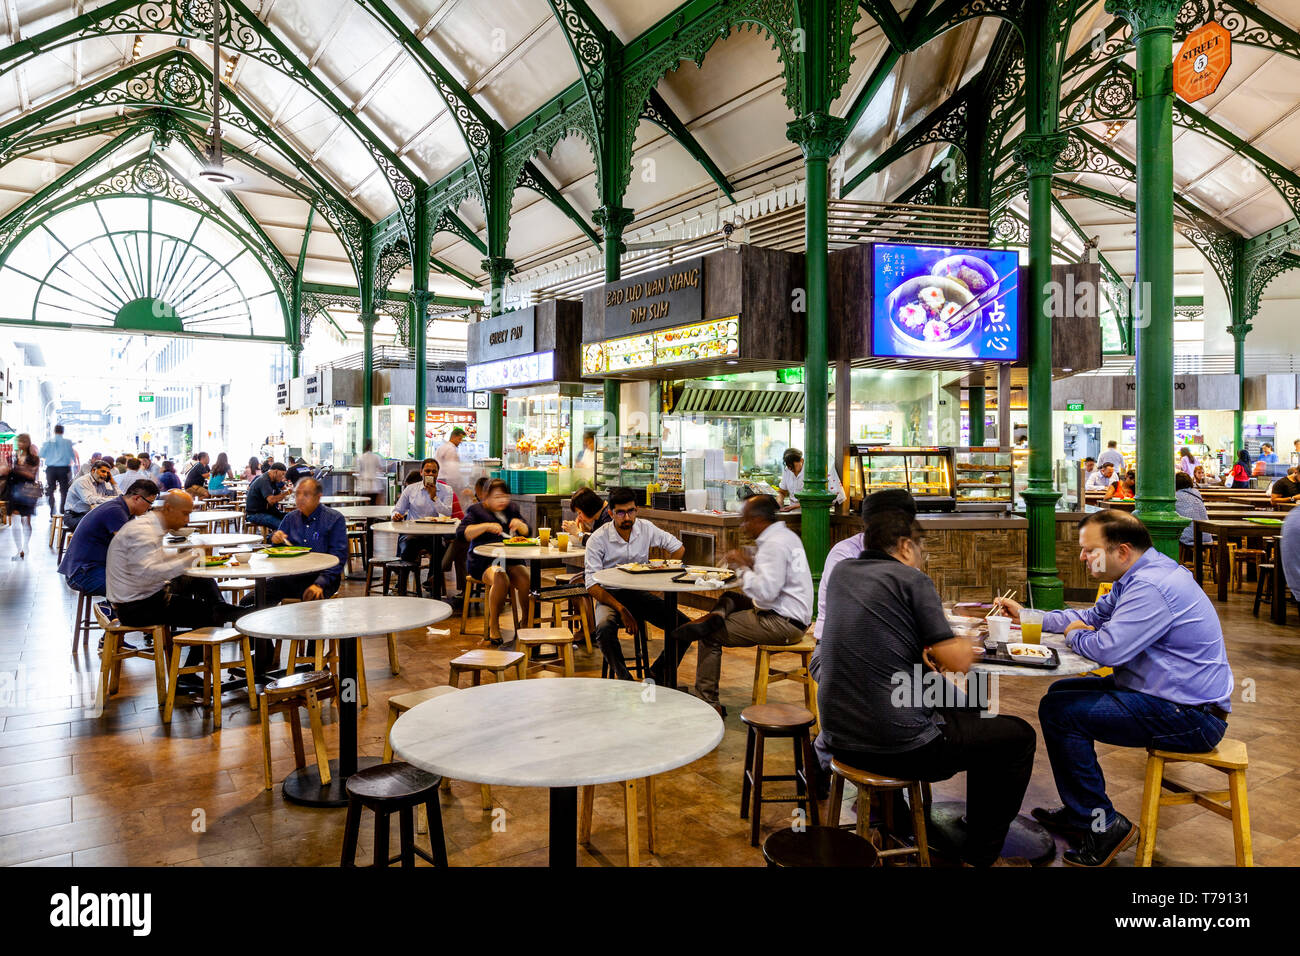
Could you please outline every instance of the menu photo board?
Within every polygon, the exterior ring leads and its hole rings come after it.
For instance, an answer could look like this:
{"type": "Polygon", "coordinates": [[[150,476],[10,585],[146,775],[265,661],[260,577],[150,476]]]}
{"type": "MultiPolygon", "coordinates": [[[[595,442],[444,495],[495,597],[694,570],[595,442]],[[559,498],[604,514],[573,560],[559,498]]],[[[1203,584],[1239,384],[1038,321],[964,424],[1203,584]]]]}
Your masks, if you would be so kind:
{"type": "Polygon", "coordinates": [[[555,368],[555,352],[547,351],[468,366],[466,370],[466,389],[472,392],[492,390],[553,381],[555,368]]]}
{"type": "Polygon", "coordinates": [[[583,374],[597,374],[673,365],[739,355],[739,315],[725,318],[583,345],[583,374]]]}

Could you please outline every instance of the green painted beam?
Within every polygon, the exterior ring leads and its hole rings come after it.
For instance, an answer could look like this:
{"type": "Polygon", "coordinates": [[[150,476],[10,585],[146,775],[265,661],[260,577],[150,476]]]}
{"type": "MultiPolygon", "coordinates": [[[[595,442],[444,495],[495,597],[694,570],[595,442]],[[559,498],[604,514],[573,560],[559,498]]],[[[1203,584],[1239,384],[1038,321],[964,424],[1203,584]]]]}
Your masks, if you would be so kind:
{"type": "Polygon", "coordinates": [[[483,255],[487,255],[487,245],[477,235],[474,230],[455,213],[449,210],[444,210],[439,220],[439,224],[445,219],[449,228],[445,230],[457,235],[483,255]]]}
{"type": "MultiPolygon", "coordinates": [[[[978,80],[972,80],[955,92],[947,99],[910,128],[896,141],[872,160],[841,187],[841,195],[846,196],[873,175],[916,148],[938,141],[951,142],[960,148],[966,145],[947,138],[941,127],[965,109],[969,115],[971,95],[978,80]]],[[[961,123],[960,131],[964,131],[965,124],[961,123]]],[[[951,128],[957,128],[954,122],[951,128]]]]}
{"type": "Polygon", "coordinates": [[[859,6],[870,15],[879,26],[890,44],[891,49],[903,51],[909,49],[908,38],[904,25],[891,0],[859,0],[859,6]]]}
{"type": "MultiPolygon", "coordinates": [[[[601,247],[600,237],[581,215],[533,162],[529,161],[525,165],[519,185],[529,188],[539,193],[579,227],[582,232],[599,248],[601,247]]],[[[486,253],[486,247],[475,237],[480,252],[486,253]]]]}
{"type": "MultiPolygon", "coordinates": [[[[430,267],[441,274],[457,279],[471,289],[478,289],[479,285],[472,277],[435,257],[430,256],[430,267]]],[[[477,302],[482,306],[482,300],[478,298],[477,302]]]]}
{"type": "MultiPolygon", "coordinates": [[[[358,287],[304,281],[303,286],[304,292],[337,296],[360,297],[360,292],[358,287]]],[[[429,304],[434,305],[473,308],[480,307],[484,304],[481,298],[466,298],[430,293],[426,296],[429,304]]],[[[390,290],[385,294],[384,299],[407,303],[410,297],[407,292],[390,290]]]]}
{"type": "Polygon", "coordinates": [[[733,187],[729,180],[703,147],[657,91],[652,89],[641,116],[659,126],[672,136],[706,171],[712,179],[730,200],[734,202],[733,187]]]}

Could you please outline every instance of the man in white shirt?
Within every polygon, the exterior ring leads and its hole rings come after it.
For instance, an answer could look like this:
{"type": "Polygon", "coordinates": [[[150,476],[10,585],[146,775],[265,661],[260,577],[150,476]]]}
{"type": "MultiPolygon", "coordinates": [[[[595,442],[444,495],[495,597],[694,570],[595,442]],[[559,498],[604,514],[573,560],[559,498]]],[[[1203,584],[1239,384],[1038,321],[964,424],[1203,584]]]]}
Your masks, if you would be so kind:
{"type": "MultiPolygon", "coordinates": [[[[595,637],[606,660],[619,679],[632,680],[632,675],[626,665],[619,637],[619,625],[635,636],[640,622],[650,622],[668,634],[688,621],[679,611],[676,620],[670,619],[666,602],[650,593],[627,589],[607,589],[594,582],[596,572],[613,568],[620,564],[648,562],[651,548],[661,549],[671,558],[680,560],[685,554],[685,547],[680,540],[650,522],[637,520],[636,494],[631,488],[615,488],[610,492],[608,505],[614,518],[593,531],[585,546],[584,570],[588,593],[595,603],[595,637]]],[[[650,667],[650,676],[657,685],[663,682],[663,655],[650,667]]],[[[677,648],[679,664],[688,644],[680,643],[677,648]]]]}
{"type": "Polygon", "coordinates": [[[1103,467],[1107,462],[1111,463],[1116,474],[1124,472],[1124,457],[1118,450],[1117,445],[1117,441],[1112,440],[1108,442],[1108,448],[1098,457],[1098,468],[1103,467]]]}
{"type": "Polygon", "coordinates": [[[386,488],[386,472],[384,459],[373,451],[373,442],[368,438],[364,443],[363,452],[357,461],[356,490],[357,495],[365,495],[369,497],[372,505],[380,505],[384,503],[386,488]]]}
{"type": "MultiPolygon", "coordinates": [[[[783,505],[783,510],[794,510],[798,507],[797,495],[803,491],[804,483],[804,460],[802,451],[790,447],[783,455],[784,472],[778,489],[783,505]]],[[[838,507],[847,499],[839,477],[833,468],[828,467],[827,480],[827,491],[836,495],[834,506],[838,507]]]]}
{"type": "Polygon", "coordinates": [[[163,550],[164,534],[185,526],[193,509],[193,497],[182,491],[174,490],[165,495],[163,507],[126,523],[113,537],[106,556],[106,591],[116,617],[125,625],[151,626],[161,624],[191,628],[219,625],[239,617],[239,609],[221,600],[214,580],[185,577],[183,571],[196,565],[202,554],[198,549],[163,550]]]}
{"type": "Polygon", "coordinates": [[[1090,473],[1085,486],[1085,490],[1104,490],[1119,480],[1112,462],[1108,461],[1101,464],[1100,467],[1090,473]]]}
{"type": "Polygon", "coordinates": [[[458,448],[459,444],[464,440],[466,433],[461,427],[455,427],[450,434],[448,441],[440,445],[435,451],[434,456],[439,466],[442,478],[458,493],[464,490],[461,464],[458,448]]]}
{"type": "Polygon", "coordinates": [[[774,496],[758,494],[747,499],[742,509],[741,530],[757,542],[757,551],[752,557],[746,551],[729,551],[726,557],[729,564],[740,569],[741,594],[728,590],[709,614],[679,629],[674,636],[681,641],[699,640],[694,694],[712,705],[725,717],[725,709],[717,699],[723,646],[746,647],[761,644],[778,645],[798,643],[804,636],[813,612],[814,594],[810,571],[801,539],[778,518],[779,507],[774,496]]]}

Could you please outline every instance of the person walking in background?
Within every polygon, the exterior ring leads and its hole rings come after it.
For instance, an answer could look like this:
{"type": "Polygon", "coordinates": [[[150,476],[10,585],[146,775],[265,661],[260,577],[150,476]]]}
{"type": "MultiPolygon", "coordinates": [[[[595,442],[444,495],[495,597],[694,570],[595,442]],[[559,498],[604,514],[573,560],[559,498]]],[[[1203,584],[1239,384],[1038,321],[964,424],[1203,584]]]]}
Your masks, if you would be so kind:
{"type": "Polygon", "coordinates": [[[1229,486],[1235,488],[1249,488],[1251,483],[1251,460],[1248,452],[1244,448],[1239,451],[1237,459],[1232,469],[1229,481],[1229,486]]]}
{"type": "Polygon", "coordinates": [[[221,497],[233,497],[235,491],[224,484],[228,480],[233,480],[234,476],[226,452],[219,453],[219,454],[208,481],[208,491],[212,496],[221,497]]]}
{"type": "Polygon", "coordinates": [[[1182,447],[1180,454],[1180,470],[1189,476],[1193,476],[1196,466],[1196,461],[1189,447],[1182,447]]]}
{"type": "Polygon", "coordinates": [[[440,476],[459,494],[464,493],[465,487],[463,483],[464,479],[458,447],[466,436],[465,429],[456,426],[450,433],[448,440],[435,449],[434,456],[438,463],[440,476]]]}
{"type": "Polygon", "coordinates": [[[373,451],[373,440],[365,439],[363,446],[363,453],[357,458],[356,494],[368,496],[372,505],[384,505],[386,496],[386,465],[384,459],[373,451]]]}
{"type": "Polygon", "coordinates": [[[0,477],[6,478],[3,499],[7,504],[16,553],[11,557],[13,561],[23,560],[32,535],[31,518],[39,497],[37,478],[39,471],[40,454],[27,433],[22,433],[17,436],[12,464],[0,464],[0,477]]]}
{"type": "Polygon", "coordinates": [[[48,503],[51,516],[55,515],[54,502],[56,483],[60,491],[60,505],[58,513],[65,512],[75,453],[71,442],[64,437],[64,428],[60,423],[54,426],[54,437],[44,445],[43,454],[46,466],[46,479],[48,503]]]}
{"type": "Polygon", "coordinates": [[[1123,455],[1117,448],[1117,441],[1112,440],[1108,442],[1108,447],[1098,458],[1097,464],[1099,469],[1106,463],[1109,462],[1113,465],[1116,475],[1121,474],[1125,471],[1125,464],[1123,455]]]}

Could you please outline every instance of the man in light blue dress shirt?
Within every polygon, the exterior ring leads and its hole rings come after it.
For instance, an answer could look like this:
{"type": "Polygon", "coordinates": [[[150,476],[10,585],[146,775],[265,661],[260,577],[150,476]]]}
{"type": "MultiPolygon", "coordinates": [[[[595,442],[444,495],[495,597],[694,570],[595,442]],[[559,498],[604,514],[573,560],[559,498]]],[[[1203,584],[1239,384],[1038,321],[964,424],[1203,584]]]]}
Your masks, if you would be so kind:
{"type": "Polygon", "coordinates": [[[65,511],[75,453],[72,443],[63,436],[64,428],[59,424],[54,426],[54,437],[44,443],[41,452],[46,465],[46,479],[48,503],[51,515],[54,515],[54,498],[56,483],[60,490],[60,504],[59,513],[65,511]]]}
{"type": "MultiPolygon", "coordinates": [[[[1045,826],[1079,839],[1082,845],[1064,854],[1067,864],[1102,867],[1138,838],[1138,827],[1116,812],[1106,793],[1104,779],[1096,757],[1094,742],[1193,753],[1213,750],[1225,733],[1234,683],[1218,616],[1208,597],[1186,568],[1154,549],[1147,529],[1129,513],[1109,509],[1089,515],[1080,525],[1081,558],[1096,580],[1113,582],[1112,590],[1090,609],[1048,612],[1043,621],[1044,631],[1064,632],[1073,651],[1114,670],[1113,676],[1072,678],[1055,682],[1039,704],[1039,719],[1063,807],[1052,812],[1038,807],[1032,814],[1045,826]]],[[[999,601],[1018,620],[1021,607],[1013,601],[999,601]]]]}

